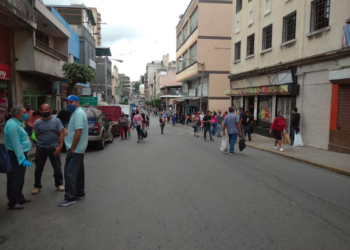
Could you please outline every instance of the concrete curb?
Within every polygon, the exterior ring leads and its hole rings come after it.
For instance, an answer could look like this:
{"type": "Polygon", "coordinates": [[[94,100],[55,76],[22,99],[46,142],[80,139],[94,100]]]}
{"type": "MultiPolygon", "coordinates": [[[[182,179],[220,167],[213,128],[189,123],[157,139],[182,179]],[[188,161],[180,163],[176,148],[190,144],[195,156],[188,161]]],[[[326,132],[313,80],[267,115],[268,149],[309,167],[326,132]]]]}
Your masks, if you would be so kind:
{"type": "MultiPolygon", "coordinates": [[[[275,154],[281,156],[298,161],[304,163],[328,170],[342,175],[349,176],[350,178],[350,172],[346,171],[336,168],[318,163],[293,156],[285,154],[275,150],[271,150],[256,146],[247,144],[245,144],[249,147],[260,150],[275,154]]],[[[193,128],[186,125],[182,126],[183,125],[178,125],[176,124],[177,127],[180,127],[193,130],[193,128]]]]}

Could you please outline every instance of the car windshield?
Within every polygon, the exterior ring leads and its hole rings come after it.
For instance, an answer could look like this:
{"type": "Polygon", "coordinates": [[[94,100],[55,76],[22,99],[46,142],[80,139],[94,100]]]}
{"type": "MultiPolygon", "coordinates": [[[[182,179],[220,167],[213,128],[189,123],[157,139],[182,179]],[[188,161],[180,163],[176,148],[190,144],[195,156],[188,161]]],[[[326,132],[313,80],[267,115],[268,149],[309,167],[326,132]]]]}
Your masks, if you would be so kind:
{"type": "Polygon", "coordinates": [[[88,121],[93,121],[97,120],[95,118],[95,114],[93,110],[91,109],[84,109],[85,112],[87,116],[88,121]]]}

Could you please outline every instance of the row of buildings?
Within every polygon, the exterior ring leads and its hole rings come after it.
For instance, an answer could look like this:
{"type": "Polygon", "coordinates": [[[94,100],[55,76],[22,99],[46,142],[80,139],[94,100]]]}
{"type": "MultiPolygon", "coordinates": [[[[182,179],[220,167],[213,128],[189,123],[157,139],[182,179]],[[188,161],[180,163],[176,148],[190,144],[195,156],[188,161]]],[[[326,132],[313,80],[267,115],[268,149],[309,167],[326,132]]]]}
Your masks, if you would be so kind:
{"type": "MultiPolygon", "coordinates": [[[[54,108],[59,110],[64,107],[62,101],[65,96],[68,85],[62,70],[63,63],[75,63],[85,65],[94,70],[97,78],[93,83],[78,83],[73,91],[76,95],[90,97],[99,97],[99,101],[110,103],[118,103],[124,89],[120,82],[118,69],[112,66],[110,49],[101,47],[101,15],[96,8],[92,8],[81,5],[44,5],[41,0],[1,0],[0,5],[0,88],[1,122],[7,109],[17,105],[31,104],[33,109],[37,109],[41,103],[49,103],[54,108]]],[[[131,90],[126,88],[125,93],[131,90]]]]}
{"type": "MultiPolygon", "coordinates": [[[[282,109],[290,125],[292,108],[297,107],[301,116],[300,130],[306,145],[346,153],[350,153],[350,94],[350,0],[222,0],[218,1],[192,0],[179,21],[176,32],[177,38],[176,57],[177,69],[175,82],[180,83],[182,96],[174,100],[174,106],[183,112],[190,113],[197,110],[227,110],[227,106],[242,107],[254,115],[254,133],[267,136],[272,122],[278,111],[282,109]]],[[[154,96],[155,79],[148,69],[145,88],[150,90],[149,95],[154,96]]],[[[148,66],[153,71],[163,67],[164,62],[155,62],[148,66]]]]}

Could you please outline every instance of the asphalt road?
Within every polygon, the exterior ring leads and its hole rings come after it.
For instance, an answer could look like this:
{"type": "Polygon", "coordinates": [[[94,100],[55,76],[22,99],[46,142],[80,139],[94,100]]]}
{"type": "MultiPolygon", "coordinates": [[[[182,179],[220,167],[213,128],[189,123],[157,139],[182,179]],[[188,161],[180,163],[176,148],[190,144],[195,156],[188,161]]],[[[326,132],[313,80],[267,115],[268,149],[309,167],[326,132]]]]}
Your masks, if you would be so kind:
{"type": "Polygon", "coordinates": [[[24,191],[27,198],[34,199],[21,211],[7,211],[5,194],[6,180],[5,175],[0,175],[0,250],[39,250],[43,249],[88,250],[112,249],[121,250],[190,250],[194,249],[211,250],[321,250],[325,249],[350,250],[350,179],[336,174],[285,158],[249,148],[232,156],[225,155],[219,151],[220,141],[210,142],[193,136],[190,130],[169,125],[165,126],[165,134],[161,136],[157,118],[152,118],[148,138],[137,145],[134,131],[131,140],[122,141],[118,138],[103,151],[89,150],[85,156],[86,178],[86,199],[68,207],[61,208],[57,206],[64,196],[55,190],[51,165],[47,164],[43,178],[43,190],[37,197],[30,195],[33,185],[34,168],[28,169],[24,191]]]}

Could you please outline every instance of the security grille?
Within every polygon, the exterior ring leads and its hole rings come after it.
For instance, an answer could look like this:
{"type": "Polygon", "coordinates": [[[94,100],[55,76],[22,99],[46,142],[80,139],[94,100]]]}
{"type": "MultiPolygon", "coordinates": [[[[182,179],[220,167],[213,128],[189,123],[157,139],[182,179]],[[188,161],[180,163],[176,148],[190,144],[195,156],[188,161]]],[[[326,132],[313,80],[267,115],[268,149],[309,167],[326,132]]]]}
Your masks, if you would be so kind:
{"type": "Polygon", "coordinates": [[[241,41],[240,41],[236,43],[235,44],[235,53],[234,57],[235,61],[237,61],[241,59],[241,41]]]}
{"type": "Polygon", "coordinates": [[[263,29],[263,39],[262,50],[266,50],[272,48],[272,37],[273,25],[271,25],[273,24],[269,25],[263,29]]]}
{"type": "Polygon", "coordinates": [[[253,35],[248,36],[247,41],[247,56],[254,55],[254,51],[255,39],[255,34],[251,34],[253,35]]]}
{"type": "Polygon", "coordinates": [[[243,5],[242,1],[244,0],[236,0],[236,13],[240,12],[242,9],[242,3],[243,5]]]}
{"type": "Polygon", "coordinates": [[[315,0],[311,2],[311,17],[310,28],[310,32],[316,31],[326,27],[329,26],[330,8],[330,0],[315,0]]]}
{"type": "Polygon", "coordinates": [[[283,18],[283,42],[286,42],[295,39],[296,35],[296,26],[297,12],[295,11],[288,15],[283,18]]]}

